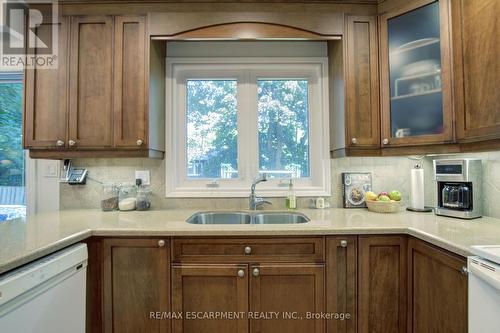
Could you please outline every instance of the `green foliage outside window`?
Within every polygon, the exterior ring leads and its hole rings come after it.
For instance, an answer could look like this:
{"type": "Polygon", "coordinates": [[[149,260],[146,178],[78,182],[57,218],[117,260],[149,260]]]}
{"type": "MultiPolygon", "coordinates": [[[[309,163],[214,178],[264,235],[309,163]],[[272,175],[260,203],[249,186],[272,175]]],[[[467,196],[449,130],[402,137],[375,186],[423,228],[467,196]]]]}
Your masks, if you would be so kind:
{"type": "Polygon", "coordinates": [[[24,186],[24,152],[22,148],[22,83],[0,83],[0,186],[24,186]]]}

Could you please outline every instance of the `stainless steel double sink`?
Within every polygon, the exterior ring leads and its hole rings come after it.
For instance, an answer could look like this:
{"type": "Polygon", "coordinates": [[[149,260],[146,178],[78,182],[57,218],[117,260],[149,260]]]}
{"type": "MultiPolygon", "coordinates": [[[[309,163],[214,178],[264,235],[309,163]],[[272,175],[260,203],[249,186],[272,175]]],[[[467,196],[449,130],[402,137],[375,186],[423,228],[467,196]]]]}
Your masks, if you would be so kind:
{"type": "Polygon", "coordinates": [[[232,212],[212,211],[200,212],[193,215],[186,221],[191,224],[204,224],[208,225],[213,224],[228,224],[233,225],[244,224],[298,224],[310,221],[308,217],[300,213],[288,212],[240,212],[236,211],[232,212]]]}

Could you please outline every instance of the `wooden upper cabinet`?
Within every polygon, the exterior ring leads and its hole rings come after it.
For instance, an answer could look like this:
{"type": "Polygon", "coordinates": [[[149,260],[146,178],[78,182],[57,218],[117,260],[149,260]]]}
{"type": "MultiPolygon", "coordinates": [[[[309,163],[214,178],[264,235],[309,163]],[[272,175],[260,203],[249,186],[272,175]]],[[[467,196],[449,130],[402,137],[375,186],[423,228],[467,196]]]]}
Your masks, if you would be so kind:
{"type": "MultiPolygon", "coordinates": [[[[183,313],[184,317],[188,313],[194,313],[207,314],[216,312],[235,313],[248,313],[248,265],[244,264],[182,264],[172,266],[172,312],[177,313],[183,313]]],[[[172,320],[172,332],[177,333],[209,333],[213,332],[224,333],[248,333],[248,321],[246,317],[230,319],[190,318],[172,320]]]]}
{"type": "Polygon", "coordinates": [[[379,148],[380,144],[379,93],[377,18],[370,16],[347,16],[345,30],[346,34],[345,49],[345,109],[346,147],[379,148]]]}
{"type": "Polygon", "coordinates": [[[54,24],[57,24],[58,33],[58,63],[56,69],[27,69],[25,72],[25,92],[24,135],[24,148],[64,148],[67,144],[67,121],[68,93],[67,89],[68,81],[68,43],[69,21],[69,17],[60,17],[58,23],[54,23],[47,21],[36,27],[34,33],[44,41],[44,36],[51,36],[54,24]]]}
{"type": "Polygon", "coordinates": [[[112,42],[113,32],[113,18],[109,16],[74,16],[71,22],[70,47],[70,72],[69,79],[70,85],[69,102],[69,132],[68,143],[71,148],[85,148],[104,149],[112,146],[112,80],[113,46],[112,42]]]}
{"type": "Polygon", "coordinates": [[[344,320],[327,320],[327,333],[342,333],[357,332],[357,237],[353,236],[339,237],[327,237],[326,242],[326,313],[340,313],[349,314],[351,318],[344,320]]]}
{"type": "Polygon", "coordinates": [[[170,288],[169,241],[158,239],[116,239],[103,239],[103,307],[104,333],[115,332],[123,333],[150,332],[165,333],[170,332],[170,321],[166,318],[150,318],[150,312],[168,312],[170,308],[170,288]]]}
{"type": "Polygon", "coordinates": [[[358,333],[373,333],[380,332],[386,333],[395,332],[405,332],[406,328],[407,294],[407,238],[403,236],[358,236],[358,290],[360,291],[358,301],[358,333]]]}
{"type": "Polygon", "coordinates": [[[422,241],[413,238],[409,240],[408,253],[408,332],[420,333],[433,332],[452,332],[456,333],[467,332],[467,311],[468,307],[467,298],[467,275],[463,272],[467,265],[466,259],[447,252],[422,241]]]}
{"type": "Polygon", "coordinates": [[[147,148],[147,121],[146,74],[148,69],[146,59],[146,50],[145,17],[141,16],[115,16],[114,49],[114,143],[116,147],[147,148]]]}
{"type": "Polygon", "coordinates": [[[318,319],[306,319],[306,313],[324,313],[324,264],[261,264],[261,265],[250,265],[250,311],[254,313],[267,313],[274,312],[278,313],[278,318],[268,319],[250,319],[250,333],[285,333],[289,332],[300,333],[319,333],[324,332],[324,320],[318,319]],[[296,316],[303,316],[299,317],[282,318],[288,314],[292,315],[294,312],[296,316]]]}
{"type": "Polygon", "coordinates": [[[454,99],[456,111],[457,133],[458,140],[462,142],[480,141],[500,138],[500,99],[498,95],[498,88],[500,84],[500,43],[499,24],[500,2],[496,0],[451,0],[452,18],[453,55],[454,63],[454,99]]]}
{"type": "Polygon", "coordinates": [[[451,49],[449,31],[449,0],[416,0],[414,1],[402,2],[403,6],[384,14],[380,18],[380,66],[382,143],[383,147],[450,143],[454,141],[454,119],[451,86],[451,49]]]}

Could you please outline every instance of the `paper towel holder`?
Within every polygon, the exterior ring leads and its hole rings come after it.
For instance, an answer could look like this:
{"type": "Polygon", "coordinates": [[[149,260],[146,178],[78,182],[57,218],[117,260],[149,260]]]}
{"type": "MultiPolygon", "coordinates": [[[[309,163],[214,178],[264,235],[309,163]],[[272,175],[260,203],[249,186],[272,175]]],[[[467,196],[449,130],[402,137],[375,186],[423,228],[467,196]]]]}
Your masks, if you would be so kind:
{"type": "MultiPolygon", "coordinates": [[[[432,207],[424,206],[424,208],[423,209],[410,207],[407,207],[406,210],[414,212],[432,212],[433,210],[433,208],[432,207]]],[[[414,169],[421,169],[422,167],[420,163],[416,163],[414,166],[414,169]]]]}

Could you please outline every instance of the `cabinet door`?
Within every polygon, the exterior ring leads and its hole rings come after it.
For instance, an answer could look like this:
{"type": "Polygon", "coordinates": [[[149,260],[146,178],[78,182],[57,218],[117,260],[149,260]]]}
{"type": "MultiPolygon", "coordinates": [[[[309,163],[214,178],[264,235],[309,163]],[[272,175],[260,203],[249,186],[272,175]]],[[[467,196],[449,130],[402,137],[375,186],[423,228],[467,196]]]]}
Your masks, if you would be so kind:
{"type": "Polygon", "coordinates": [[[385,333],[396,332],[404,332],[406,328],[406,302],[407,240],[406,236],[359,236],[358,279],[359,300],[358,313],[358,326],[359,332],[367,332],[372,333],[381,332],[385,333]]]}
{"type": "Polygon", "coordinates": [[[243,333],[248,332],[248,321],[246,317],[248,309],[248,266],[236,264],[213,265],[207,264],[182,264],[172,266],[172,312],[177,313],[182,313],[186,318],[173,320],[172,325],[173,332],[180,333],[243,333]],[[225,314],[234,313],[243,313],[241,318],[204,318],[215,313],[225,314]]]}
{"type": "Polygon", "coordinates": [[[500,84],[500,34],[498,33],[499,25],[500,2],[496,0],[455,0],[451,2],[453,27],[452,31],[454,52],[454,99],[457,117],[457,135],[460,142],[475,141],[500,138],[500,98],[498,98],[498,88],[500,84]]]}
{"type": "Polygon", "coordinates": [[[148,239],[104,239],[103,244],[103,267],[104,331],[109,332],[129,333],[144,332],[157,332],[164,333],[170,331],[170,322],[166,319],[150,318],[150,312],[169,312],[169,280],[170,276],[169,267],[169,244],[168,240],[148,239]]]}
{"type": "Polygon", "coordinates": [[[77,16],[72,18],[70,40],[70,87],[69,138],[68,142],[70,147],[77,148],[106,148],[112,145],[112,68],[112,48],[113,20],[108,16],[77,16]]]}
{"type": "MultiPolygon", "coordinates": [[[[68,104],[67,100],[68,70],[68,41],[69,21],[69,17],[60,17],[57,24],[58,34],[58,64],[56,69],[26,69],[25,74],[25,112],[24,135],[24,148],[61,148],[67,146],[67,120],[68,104]]],[[[45,40],[44,36],[50,36],[54,27],[54,23],[50,21],[44,22],[36,27],[34,33],[45,40]]]]}
{"type": "Polygon", "coordinates": [[[403,146],[436,143],[453,142],[453,110],[451,96],[451,63],[448,16],[449,0],[425,1],[410,1],[399,9],[382,15],[380,19],[381,91],[382,146],[403,146]]]}
{"type": "Polygon", "coordinates": [[[326,246],[326,313],[341,313],[349,316],[349,319],[341,320],[327,320],[327,332],[331,333],[344,332],[356,332],[357,322],[356,310],[357,308],[356,300],[357,294],[357,236],[349,236],[345,237],[327,237],[326,246]]]}
{"type": "Polygon", "coordinates": [[[380,146],[379,94],[378,73],[378,56],[377,21],[376,17],[366,16],[347,16],[346,21],[346,55],[345,59],[346,67],[345,79],[346,85],[346,143],[347,147],[377,148],[380,146]]]}
{"type": "Polygon", "coordinates": [[[141,16],[115,16],[114,51],[114,143],[116,147],[147,148],[147,131],[146,127],[147,121],[146,90],[146,50],[145,17],[141,16]]]}
{"type": "Polygon", "coordinates": [[[408,307],[408,332],[467,332],[467,278],[463,269],[467,264],[465,259],[452,254],[416,239],[410,239],[408,249],[408,307]]]}
{"type": "Polygon", "coordinates": [[[256,318],[250,320],[250,332],[259,333],[285,333],[289,332],[300,333],[324,332],[324,320],[306,319],[306,312],[319,313],[324,312],[324,265],[320,264],[263,264],[251,266],[250,289],[250,312],[255,313],[276,313],[277,318],[256,318]]]}

